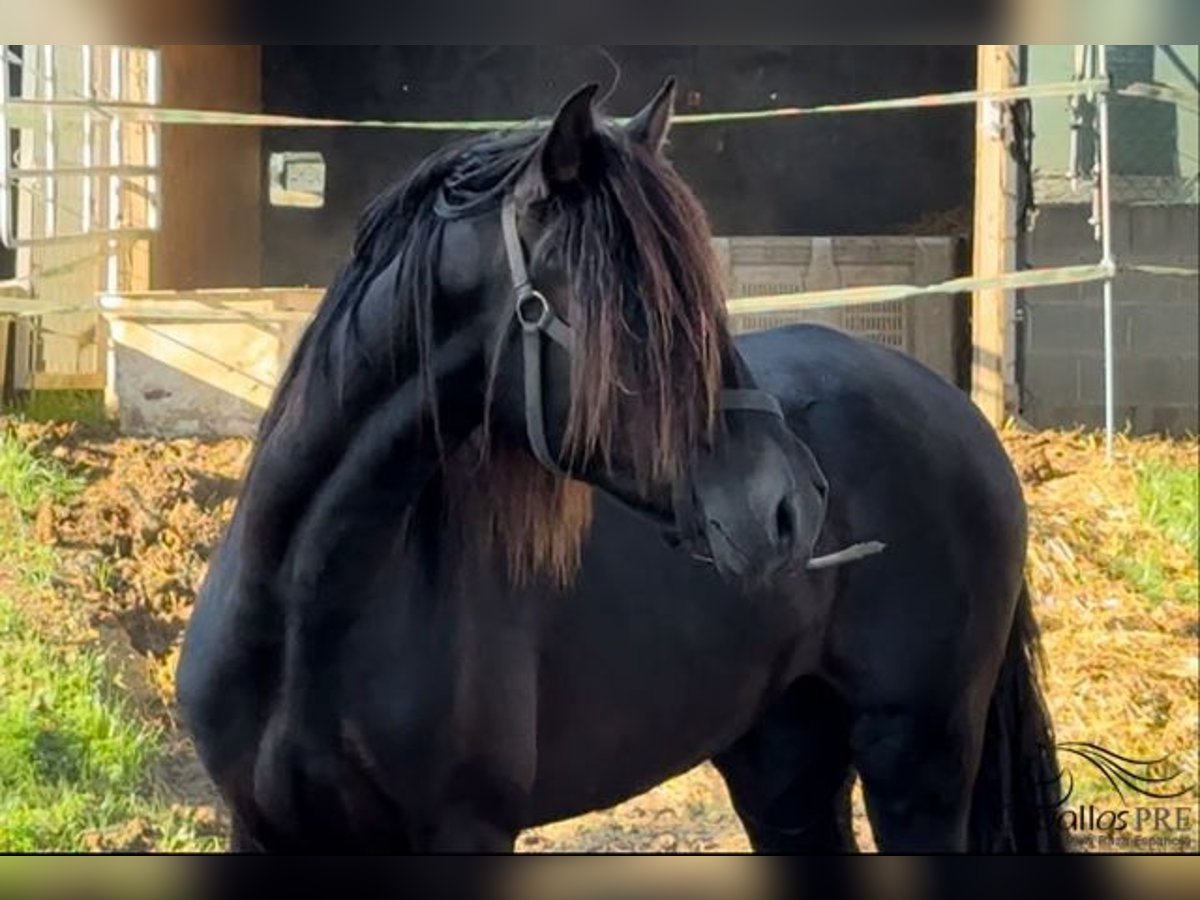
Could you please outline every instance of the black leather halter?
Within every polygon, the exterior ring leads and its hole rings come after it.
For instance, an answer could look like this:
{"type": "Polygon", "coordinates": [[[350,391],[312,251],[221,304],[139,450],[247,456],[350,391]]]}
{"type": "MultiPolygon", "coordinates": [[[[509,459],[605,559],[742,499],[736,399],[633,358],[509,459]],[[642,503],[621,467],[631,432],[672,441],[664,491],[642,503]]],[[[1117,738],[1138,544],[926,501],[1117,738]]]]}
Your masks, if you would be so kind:
{"type": "MultiPolygon", "coordinates": [[[[532,452],[542,465],[555,473],[569,474],[551,453],[546,439],[541,361],[542,339],[544,335],[571,355],[574,347],[573,329],[556,314],[543,294],[533,287],[529,277],[518,229],[514,197],[509,192],[502,203],[502,231],[515,297],[514,316],[522,331],[524,379],[524,401],[527,435],[532,452]]],[[[783,412],[777,399],[767,392],[755,389],[722,389],[719,394],[719,405],[722,412],[743,411],[765,413],[783,420],[783,412]]]]}
{"type": "MultiPolygon", "coordinates": [[[[570,475],[552,455],[546,439],[541,364],[542,334],[571,354],[574,347],[574,335],[570,326],[555,314],[548,301],[531,283],[517,226],[517,215],[513,196],[509,192],[502,203],[502,232],[515,295],[514,316],[522,331],[524,378],[524,401],[527,435],[533,454],[543,466],[555,473],[570,475]]],[[[780,404],[773,395],[759,389],[722,389],[718,395],[721,412],[740,411],[764,413],[777,417],[787,426],[780,404]]],[[[695,498],[687,479],[679,479],[673,487],[676,535],[686,544],[696,542],[701,533],[695,514],[695,498]]],[[[807,561],[806,568],[813,570],[838,566],[882,552],[887,546],[880,541],[866,541],[807,561]]]]}

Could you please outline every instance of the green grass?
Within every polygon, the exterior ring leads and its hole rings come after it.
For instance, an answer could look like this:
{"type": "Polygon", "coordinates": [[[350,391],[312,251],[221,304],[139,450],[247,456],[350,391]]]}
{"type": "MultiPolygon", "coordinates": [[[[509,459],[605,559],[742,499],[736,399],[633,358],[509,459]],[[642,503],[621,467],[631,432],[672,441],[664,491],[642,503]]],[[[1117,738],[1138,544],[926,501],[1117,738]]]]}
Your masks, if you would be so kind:
{"type": "Polygon", "coordinates": [[[13,601],[0,597],[0,848],[6,851],[82,849],[82,835],[132,818],[154,761],[155,732],[139,724],[118,699],[107,694],[108,679],[103,662],[93,650],[54,646],[30,627],[13,601]]]}
{"type": "Polygon", "coordinates": [[[34,515],[41,504],[66,502],[82,489],[82,482],[68,473],[52,460],[39,459],[11,432],[0,430],[0,564],[16,584],[31,589],[47,587],[51,581],[56,563],[53,549],[38,542],[30,534],[27,520],[34,515]]]}
{"type": "Polygon", "coordinates": [[[1138,489],[1139,511],[1143,519],[1155,525],[1168,539],[1186,545],[1194,556],[1200,553],[1200,467],[1182,467],[1157,463],[1144,465],[1138,470],[1138,489]]]}
{"type": "Polygon", "coordinates": [[[53,421],[75,421],[98,426],[107,421],[104,406],[104,396],[102,391],[69,390],[39,390],[20,394],[12,411],[32,421],[44,422],[53,421]]]}
{"type": "Polygon", "coordinates": [[[72,643],[67,634],[49,634],[41,616],[36,626],[25,604],[36,602],[51,585],[58,561],[54,548],[41,545],[30,534],[30,520],[43,503],[67,501],[80,490],[80,483],[53,460],[39,458],[11,434],[0,432],[0,571],[8,577],[0,583],[0,852],[91,850],[98,835],[109,835],[107,847],[119,846],[122,828],[147,836],[160,849],[212,849],[213,841],[198,834],[186,811],[168,804],[153,775],[162,757],[162,736],[157,727],[144,722],[121,696],[99,646],[72,643]]]}
{"type": "Polygon", "coordinates": [[[69,500],[82,489],[82,482],[68,473],[53,460],[39,458],[12,433],[5,431],[0,433],[0,497],[4,497],[23,515],[32,515],[41,503],[48,502],[62,503],[69,500]]]}
{"type": "MultiPolygon", "coordinates": [[[[1200,488],[1200,471],[1195,467],[1185,467],[1159,463],[1151,463],[1139,466],[1137,473],[1138,515],[1161,534],[1164,541],[1180,544],[1194,556],[1200,553],[1200,515],[1198,511],[1200,488]]],[[[1128,547],[1119,559],[1112,560],[1112,569],[1154,605],[1169,600],[1194,603],[1200,601],[1200,586],[1192,581],[1174,578],[1165,564],[1162,547],[1152,543],[1142,546],[1128,547]]]]}
{"type": "Polygon", "coordinates": [[[51,582],[57,561],[53,549],[35,540],[30,533],[28,521],[43,503],[59,503],[67,501],[82,489],[82,482],[68,473],[54,461],[39,458],[13,434],[0,429],[0,565],[15,584],[28,589],[45,588],[51,582]]]}

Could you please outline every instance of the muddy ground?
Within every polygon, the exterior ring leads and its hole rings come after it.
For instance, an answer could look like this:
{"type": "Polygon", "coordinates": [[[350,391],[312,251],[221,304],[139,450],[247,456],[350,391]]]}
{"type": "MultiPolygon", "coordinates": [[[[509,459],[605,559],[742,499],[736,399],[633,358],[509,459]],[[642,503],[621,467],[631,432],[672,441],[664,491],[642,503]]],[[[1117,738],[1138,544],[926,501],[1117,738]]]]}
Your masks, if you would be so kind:
{"type": "MultiPolygon", "coordinates": [[[[58,597],[82,612],[91,636],[101,640],[118,667],[119,677],[142,711],[166,727],[172,752],[161,778],[170,793],[220,830],[225,815],[178,729],[171,703],[173,672],[181,636],[208,558],[232,512],[239,480],[251,448],[247,440],[149,440],[115,436],[78,425],[9,423],[24,438],[86,480],[84,492],[67,506],[42,508],[35,519],[38,537],[59,547],[63,562],[58,597]]],[[[1103,721],[1104,732],[1127,726],[1134,746],[1164,750],[1163,742],[1196,753],[1195,729],[1177,721],[1196,714],[1196,609],[1157,604],[1149,611],[1108,575],[1092,573],[1072,547],[1074,518],[1096,518],[1086,508],[1076,512],[1060,490],[1065,479],[1081,489],[1096,477],[1097,446],[1089,438],[1015,434],[1005,437],[1030,497],[1034,543],[1031,565],[1052,668],[1049,699],[1060,729],[1090,727],[1087,709],[1104,709],[1112,694],[1123,711],[1103,721]],[[1177,671],[1139,672],[1130,645],[1150,642],[1174,661],[1177,671]],[[1089,670],[1074,657],[1075,638],[1089,641],[1089,670]],[[1062,553],[1072,554],[1075,579],[1062,577],[1062,553]],[[1161,721],[1165,703],[1167,724],[1145,725],[1151,707],[1161,721]],[[1080,696],[1090,696],[1094,705],[1080,709],[1080,696]]],[[[706,765],[616,809],[523,834],[518,848],[527,851],[740,851],[748,848],[718,775],[706,765]]],[[[1194,445],[1167,445],[1153,452],[1176,459],[1194,458],[1194,445]]],[[[859,814],[860,843],[870,847],[869,830],[859,814]]],[[[1096,497],[1097,503],[1121,502],[1108,495],[1096,497]]],[[[1181,577],[1194,577],[1184,563],[1181,577]]]]}

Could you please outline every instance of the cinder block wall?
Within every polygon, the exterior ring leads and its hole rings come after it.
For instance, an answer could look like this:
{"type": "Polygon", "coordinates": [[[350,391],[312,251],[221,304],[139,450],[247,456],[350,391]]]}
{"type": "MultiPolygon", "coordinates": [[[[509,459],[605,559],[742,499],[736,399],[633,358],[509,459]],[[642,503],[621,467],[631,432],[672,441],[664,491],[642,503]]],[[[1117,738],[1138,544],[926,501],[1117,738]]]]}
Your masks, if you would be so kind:
{"type": "MultiPolygon", "coordinates": [[[[1200,285],[1195,279],[1129,273],[1118,276],[1115,288],[1116,405],[1118,426],[1131,425],[1135,433],[1196,431],[1200,426],[1200,285]]],[[[1042,288],[1025,292],[1024,371],[1022,386],[1022,416],[1038,427],[1085,425],[1099,428],[1104,422],[1102,285],[1092,284],[1042,288]]],[[[1196,206],[1114,206],[1113,249],[1117,262],[1196,267],[1200,253],[1200,220],[1196,206]]],[[[1042,207],[1031,236],[1030,263],[1037,267],[1097,262],[1101,253],[1088,220],[1090,209],[1076,205],[1042,207]]]]}

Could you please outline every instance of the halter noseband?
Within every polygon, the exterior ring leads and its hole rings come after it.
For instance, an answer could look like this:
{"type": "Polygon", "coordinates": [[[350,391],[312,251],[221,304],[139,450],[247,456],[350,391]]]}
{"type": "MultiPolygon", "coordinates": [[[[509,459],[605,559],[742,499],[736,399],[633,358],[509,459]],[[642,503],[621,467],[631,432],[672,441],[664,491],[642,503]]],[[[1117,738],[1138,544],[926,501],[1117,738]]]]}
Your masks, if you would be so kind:
{"type": "MultiPolygon", "coordinates": [[[[541,363],[541,336],[545,335],[569,354],[574,352],[574,336],[572,328],[556,314],[545,297],[531,283],[518,230],[516,209],[513,194],[507,193],[502,204],[502,233],[515,296],[514,317],[522,331],[525,418],[528,440],[535,458],[546,468],[556,473],[569,475],[550,451],[546,438],[541,363]]],[[[717,403],[722,411],[745,411],[765,413],[783,420],[783,412],[777,399],[769,393],[756,389],[721,389],[717,403]]]]}

